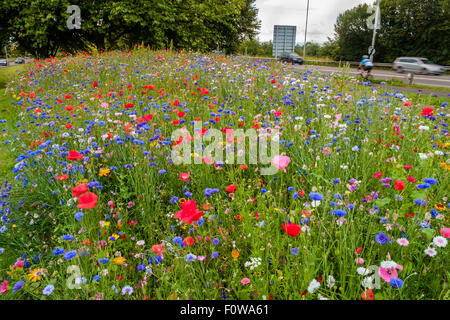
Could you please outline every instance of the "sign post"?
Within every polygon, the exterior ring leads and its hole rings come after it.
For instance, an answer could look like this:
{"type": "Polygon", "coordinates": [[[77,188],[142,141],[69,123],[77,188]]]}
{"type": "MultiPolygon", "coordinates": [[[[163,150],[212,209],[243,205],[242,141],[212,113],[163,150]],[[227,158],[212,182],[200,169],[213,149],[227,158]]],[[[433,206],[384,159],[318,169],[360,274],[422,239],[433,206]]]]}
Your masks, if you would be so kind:
{"type": "Polygon", "coordinates": [[[295,48],[296,36],[296,26],[275,25],[274,28],[273,49],[272,56],[278,57],[281,53],[286,52],[294,52],[295,48]]]}

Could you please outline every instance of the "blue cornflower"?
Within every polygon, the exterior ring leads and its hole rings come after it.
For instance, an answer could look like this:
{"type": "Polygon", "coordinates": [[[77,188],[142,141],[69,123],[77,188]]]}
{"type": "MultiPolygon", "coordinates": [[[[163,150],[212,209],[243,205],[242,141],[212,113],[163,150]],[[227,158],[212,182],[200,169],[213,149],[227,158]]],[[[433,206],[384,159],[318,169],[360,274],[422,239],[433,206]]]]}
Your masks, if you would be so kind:
{"type": "Polygon", "coordinates": [[[54,250],[51,252],[55,255],[60,255],[64,253],[64,249],[62,248],[58,248],[54,250]]]}
{"type": "Polygon", "coordinates": [[[166,170],[162,169],[158,171],[158,174],[162,174],[166,173],[166,170]]]}
{"type": "Polygon", "coordinates": [[[99,261],[100,263],[105,264],[109,262],[109,259],[107,258],[100,258],[99,261]]]}
{"type": "Polygon", "coordinates": [[[220,242],[221,241],[217,238],[214,238],[212,242],[213,242],[214,245],[218,245],[220,242]]]}
{"type": "Polygon", "coordinates": [[[132,287],[128,285],[124,287],[123,286],[122,292],[121,290],[122,295],[129,294],[127,295],[131,295],[134,291],[132,287]]]}
{"type": "Polygon", "coordinates": [[[77,255],[77,252],[75,250],[71,250],[73,251],[70,251],[64,254],[64,258],[67,260],[70,260],[77,255]]]}
{"type": "Polygon", "coordinates": [[[319,193],[318,193],[313,192],[309,194],[309,198],[312,200],[317,201],[321,201],[323,199],[323,195],[319,193]]]}
{"type": "Polygon", "coordinates": [[[43,289],[42,294],[45,295],[49,296],[54,290],[55,288],[53,284],[50,284],[48,285],[43,289]]]}
{"type": "Polygon", "coordinates": [[[339,209],[335,209],[333,212],[334,215],[340,217],[342,217],[346,215],[347,214],[346,211],[339,209]]]}
{"type": "Polygon", "coordinates": [[[62,238],[64,240],[69,240],[69,241],[73,239],[74,237],[72,235],[68,234],[67,235],[63,235],[62,238]]]}
{"type": "Polygon", "coordinates": [[[171,198],[170,202],[171,204],[175,204],[179,199],[179,198],[175,196],[171,198]]]}
{"type": "Polygon", "coordinates": [[[354,205],[352,204],[348,204],[347,206],[347,210],[348,208],[351,212],[352,211],[354,210],[354,205]]]}
{"type": "Polygon", "coordinates": [[[437,180],[432,178],[427,178],[423,180],[425,181],[423,182],[430,184],[436,184],[437,182],[437,180]]]}
{"type": "Polygon", "coordinates": [[[213,252],[211,256],[213,258],[217,258],[218,256],[218,252],[216,251],[217,252],[213,252]]]}
{"type": "Polygon", "coordinates": [[[84,213],[82,212],[77,212],[74,216],[76,220],[81,221],[81,220],[84,215],[84,213]]]}
{"type": "Polygon", "coordinates": [[[196,260],[197,256],[193,254],[190,253],[185,256],[185,260],[188,262],[192,262],[192,261],[196,260]]]}
{"type": "Polygon", "coordinates": [[[95,275],[92,280],[93,281],[100,281],[101,279],[102,278],[98,275],[95,275]]]}
{"type": "Polygon", "coordinates": [[[419,189],[427,189],[431,187],[432,186],[428,183],[423,183],[425,184],[418,184],[417,187],[419,189]]]}
{"type": "Polygon", "coordinates": [[[142,264],[141,264],[137,266],[137,270],[140,271],[142,271],[146,269],[146,265],[142,264]]]}
{"type": "Polygon", "coordinates": [[[20,281],[16,283],[13,288],[13,291],[17,291],[18,290],[24,286],[24,282],[22,281],[20,281]]]}
{"type": "Polygon", "coordinates": [[[291,254],[296,255],[296,257],[299,253],[299,248],[292,248],[291,250],[291,254]]]}
{"type": "Polygon", "coordinates": [[[392,287],[397,288],[402,288],[403,284],[403,280],[402,280],[399,278],[391,278],[391,280],[389,282],[392,287]]]}
{"type": "Polygon", "coordinates": [[[388,242],[388,238],[385,233],[381,232],[376,235],[376,241],[380,244],[384,244],[388,242]]]}

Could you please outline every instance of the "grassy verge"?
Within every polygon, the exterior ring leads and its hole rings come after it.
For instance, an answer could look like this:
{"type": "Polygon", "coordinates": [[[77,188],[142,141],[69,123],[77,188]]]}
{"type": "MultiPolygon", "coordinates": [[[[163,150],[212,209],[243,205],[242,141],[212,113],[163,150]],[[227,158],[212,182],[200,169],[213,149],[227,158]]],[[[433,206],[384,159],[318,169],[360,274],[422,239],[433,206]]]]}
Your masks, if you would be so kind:
{"type": "MultiPolygon", "coordinates": [[[[6,120],[9,125],[12,125],[15,116],[14,112],[11,112],[11,102],[13,98],[6,90],[7,84],[22,72],[25,70],[26,66],[24,65],[17,65],[19,66],[14,66],[0,69],[0,120],[6,120]]],[[[14,165],[14,161],[12,157],[8,148],[6,148],[4,144],[0,144],[0,176],[3,180],[10,179],[12,175],[11,170],[14,165]]]]}
{"type": "Polygon", "coordinates": [[[416,84],[407,84],[399,80],[394,79],[386,80],[376,79],[372,79],[371,82],[379,84],[383,84],[400,87],[404,87],[422,89],[426,89],[443,92],[450,92],[450,89],[445,87],[432,86],[416,84]]]}

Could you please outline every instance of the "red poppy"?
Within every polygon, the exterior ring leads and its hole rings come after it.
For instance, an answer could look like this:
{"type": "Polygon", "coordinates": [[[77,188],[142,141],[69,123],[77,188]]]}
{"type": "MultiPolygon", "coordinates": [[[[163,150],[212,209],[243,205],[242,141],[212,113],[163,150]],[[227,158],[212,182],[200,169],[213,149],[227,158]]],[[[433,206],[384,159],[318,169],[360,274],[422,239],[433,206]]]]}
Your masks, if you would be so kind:
{"type": "Polygon", "coordinates": [[[73,197],[77,197],[82,194],[88,191],[89,189],[86,184],[82,184],[80,185],[73,188],[72,187],[72,191],[73,197]]]}
{"type": "Polygon", "coordinates": [[[174,218],[179,219],[183,222],[191,224],[192,223],[199,220],[201,217],[203,213],[203,211],[199,211],[197,208],[196,202],[193,200],[189,200],[180,205],[182,210],[181,210],[175,213],[175,214],[174,218]]]}
{"type": "Polygon", "coordinates": [[[401,180],[395,180],[395,189],[399,191],[403,190],[405,187],[405,182],[401,180]]]}
{"type": "Polygon", "coordinates": [[[68,129],[72,128],[72,124],[67,124],[65,125],[66,129],[68,129]]]}
{"type": "Polygon", "coordinates": [[[83,159],[84,156],[76,151],[77,150],[73,150],[69,151],[69,154],[67,158],[69,160],[74,160],[83,159]]]}
{"type": "Polygon", "coordinates": [[[374,177],[378,179],[379,178],[382,176],[382,172],[377,172],[379,173],[375,173],[374,176],[374,177]]]}
{"type": "Polygon", "coordinates": [[[134,106],[134,104],[133,103],[129,103],[125,105],[125,107],[126,109],[131,108],[135,107],[134,106]]]}
{"type": "Polygon", "coordinates": [[[412,168],[412,165],[404,165],[404,169],[408,170],[412,168]]]}
{"type": "Polygon", "coordinates": [[[179,179],[184,181],[187,182],[188,182],[188,181],[190,177],[190,173],[180,173],[180,175],[179,179]]]}
{"type": "Polygon", "coordinates": [[[57,178],[58,180],[62,181],[68,179],[68,175],[58,175],[57,178]]]}
{"type": "Polygon", "coordinates": [[[301,229],[299,225],[292,223],[285,223],[287,224],[282,224],[282,227],[286,233],[287,234],[294,237],[298,237],[296,236],[300,233],[301,229]]]}
{"type": "Polygon", "coordinates": [[[77,208],[82,209],[89,209],[94,208],[97,204],[97,200],[98,198],[96,194],[89,192],[83,194],[77,198],[79,203],[77,206],[77,208]]]}
{"type": "Polygon", "coordinates": [[[203,95],[208,94],[211,92],[205,88],[202,88],[200,94],[203,95]]]}
{"type": "Polygon", "coordinates": [[[94,81],[93,84],[93,88],[97,87],[98,85],[97,81],[94,81]]]}
{"type": "Polygon", "coordinates": [[[192,246],[194,243],[195,242],[193,238],[191,237],[186,237],[183,241],[183,243],[187,246],[192,246]]]}
{"type": "Polygon", "coordinates": [[[176,99],[173,104],[173,106],[178,106],[179,104],[179,103],[178,99],[176,99]]]}
{"type": "Polygon", "coordinates": [[[177,114],[179,118],[182,118],[185,114],[185,112],[181,112],[183,111],[177,113],[177,114]]]}
{"type": "Polygon", "coordinates": [[[416,180],[410,175],[409,174],[407,180],[412,183],[416,183],[416,180]]]}
{"type": "Polygon", "coordinates": [[[68,111],[71,111],[75,108],[73,106],[69,105],[64,108],[68,111]]]}
{"type": "Polygon", "coordinates": [[[67,95],[65,95],[65,99],[70,99],[73,97],[69,94],[67,95]]]}
{"type": "Polygon", "coordinates": [[[226,186],[226,191],[229,192],[234,192],[236,190],[237,186],[233,184],[234,185],[231,185],[227,187],[226,186]]]}
{"type": "Polygon", "coordinates": [[[421,115],[424,116],[433,116],[433,108],[431,107],[426,107],[424,108],[423,109],[421,115]]]}
{"type": "Polygon", "coordinates": [[[241,169],[244,170],[245,170],[249,167],[246,165],[241,165],[241,169]]]}
{"type": "Polygon", "coordinates": [[[375,300],[374,297],[374,295],[371,289],[368,289],[368,290],[362,293],[361,296],[363,300],[375,300]]]}

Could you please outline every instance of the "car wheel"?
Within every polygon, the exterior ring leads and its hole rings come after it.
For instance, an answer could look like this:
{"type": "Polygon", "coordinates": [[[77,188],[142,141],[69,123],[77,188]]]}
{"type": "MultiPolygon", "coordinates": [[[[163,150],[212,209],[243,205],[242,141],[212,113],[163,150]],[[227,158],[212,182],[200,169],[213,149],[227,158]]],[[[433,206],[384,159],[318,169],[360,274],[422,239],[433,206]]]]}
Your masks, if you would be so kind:
{"type": "Polygon", "coordinates": [[[400,67],[397,67],[396,71],[399,73],[403,73],[404,72],[403,68],[399,66],[400,67]]]}
{"type": "Polygon", "coordinates": [[[420,74],[425,75],[429,74],[428,73],[428,70],[426,68],[422,68],[420,74]]]}

